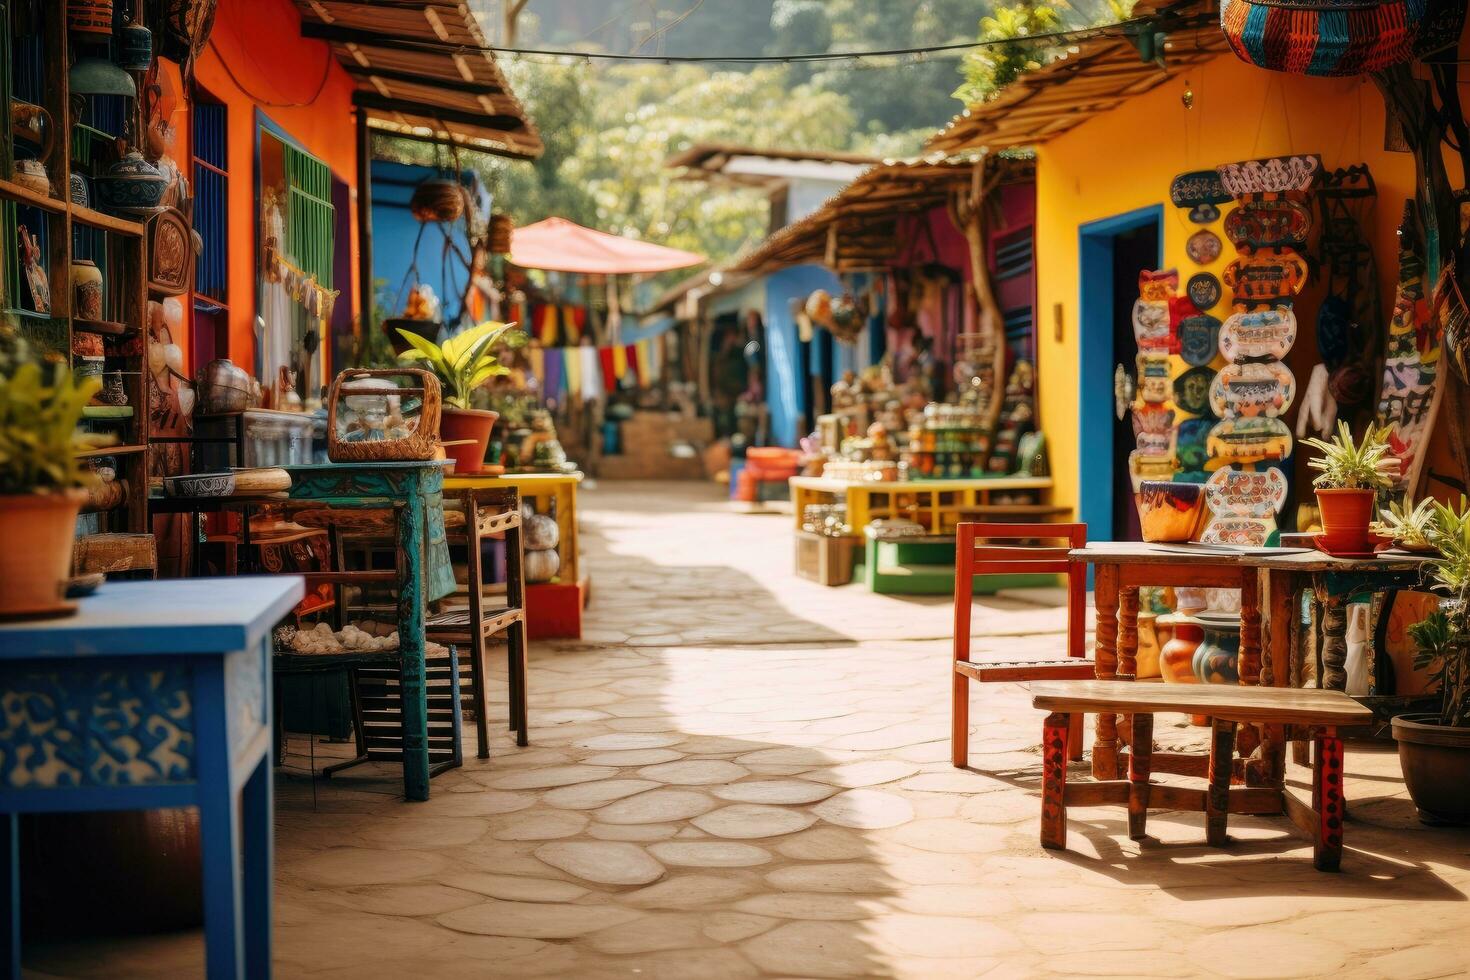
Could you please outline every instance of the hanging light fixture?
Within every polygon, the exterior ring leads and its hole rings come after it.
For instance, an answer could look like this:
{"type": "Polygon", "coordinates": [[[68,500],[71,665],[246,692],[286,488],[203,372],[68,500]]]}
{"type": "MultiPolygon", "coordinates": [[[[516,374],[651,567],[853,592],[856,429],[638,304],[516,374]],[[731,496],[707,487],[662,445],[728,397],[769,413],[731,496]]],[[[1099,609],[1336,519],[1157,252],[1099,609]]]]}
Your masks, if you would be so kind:
{"type": "Polygon", "coordinates": [[[69,71],[69,87],[72,95],[105,96],[110,95],[136,97],[136,83],[128,73],[110,60],[91,56],[84,56],[78,58],[69,71]]]}

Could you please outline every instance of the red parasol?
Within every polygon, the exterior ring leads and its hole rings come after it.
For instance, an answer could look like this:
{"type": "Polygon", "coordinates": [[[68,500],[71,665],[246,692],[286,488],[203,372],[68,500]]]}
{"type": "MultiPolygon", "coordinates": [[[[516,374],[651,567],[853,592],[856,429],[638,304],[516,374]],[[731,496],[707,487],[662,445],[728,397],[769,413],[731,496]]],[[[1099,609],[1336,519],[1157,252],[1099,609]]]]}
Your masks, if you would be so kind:
{"type": "Polygon", "coordinates": [[[695,253],[596,231],[559,217],[552,217],[512,232],[510,262],[523,268],[601,275],[655,273],[697,265],[706,261],[705,257],[695,253]]]}

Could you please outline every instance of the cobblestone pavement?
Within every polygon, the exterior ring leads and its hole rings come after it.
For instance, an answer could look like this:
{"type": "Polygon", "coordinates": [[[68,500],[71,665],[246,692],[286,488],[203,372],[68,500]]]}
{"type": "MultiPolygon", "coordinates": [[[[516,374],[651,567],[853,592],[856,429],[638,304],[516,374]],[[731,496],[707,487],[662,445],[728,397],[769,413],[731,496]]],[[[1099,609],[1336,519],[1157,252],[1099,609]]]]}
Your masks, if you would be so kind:
{"type": "MultiPolygon", "coordinates": [[[[1233,816],[1228,849],[1205,848],[1201,814],[1154,813],[1146,842],[1129,842],[1121,808],[1073,809],[1068,853],[1038,847],[1040,717],[1019,687],[987,684],[975,694],[974,771],[954,771],[948,760],[948,600],[872,596],[859,585],[831,590],[793,577],[790,517],[729,514],[716,488],[700,484],[607,484],[584,495],[585,540],[594,587],[583,641],[532,645],[532,747],[498,741],[492,758],[436,778],[430,802],[402,803],[391,767],[321,782],[278,776],[276,958],[281,977],[912,977],[1038,976],[1437,977],[1470,971],[1470,835],[1417,824],[1391,746],[1351,744],[1347,756],[1352,813],[1341,875],[1315,873],[1309,846],[1276,820],[1233,816]]],[[[186,976],[199,969],[197,936],[39,950],[31,962],[50,976],[186,976]]],[[[975,612],[982,649],[1058,648],[1064,617],[1059,608],[997,598],[975,612]]],[[[1202,745],[1199,730],[1160,718],[1160,742],[1202,745]]],[[[1304,792],[1308,773],[1294,767],[1290,783],[1304,792]]]]}

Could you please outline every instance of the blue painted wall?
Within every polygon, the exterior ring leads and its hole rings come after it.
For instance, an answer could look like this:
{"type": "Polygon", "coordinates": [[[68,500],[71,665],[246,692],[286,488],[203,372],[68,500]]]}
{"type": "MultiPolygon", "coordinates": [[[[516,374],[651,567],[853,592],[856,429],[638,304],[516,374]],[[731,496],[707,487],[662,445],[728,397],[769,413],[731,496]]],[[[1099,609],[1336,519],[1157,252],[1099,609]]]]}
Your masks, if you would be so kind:
{"type": "MultiPolygon", "coordinates": [[[[390,302],[404,303],[407,297],[406,290],[400,291],[413,256],[414,243],[421,227],[409,210],[409,202],[416,184],[438,175],[437,168],[375,160],[371,164],[372,205],[373,277],[386,283],[390,302]]],[[[458,312],[458,295],[447,301],[443,295],[443,235],[436,226],[425,231],[418,261],[420,276],[446,306],[445,315],[451,316],[458,312]]],[[[482,212],[489,213],[490,197],[479,185],[476,177],[472,173],[463,175],[462,180],[472,191],[482,212]]],[[[462,219],[453,226],[453,239],[467,257],[469,250],[462,219]]],[[[464,272],[454,258],[456,278],[451,280],[451,289],[463,290],[464,272]]],[[[402,309],[392,309],[387,315],[398,315],[402,309]]]]}
{"type": "Polygon", "coordinates": [[[802,415],[809,407],[810,381],[802,369],[801,346],[791,308],[791,300],[804,298],[818,288],[826,289],[836,295],[840,292],[840,283],[834,274],[820,266],[802,265],[779,270],[765,279],[766,379],[771,438],[774,444],[794,448],[802,435],[802,415]]]}
{"type": "MultiPolygon", "coordinates": [[[[1080,489],[1079,520],[1088,525],[1091,537],[1111,538],[1115,479],[1112,413],[1099,410],[1099,406],[1113,406],[1113,372],[1119,360],[1131,360],[1133,352],[1114,351],[1113,298],[1114,239],[1119,234],[1152,224],[1159,229],[1160,254],[1162,250],[1163,205],[1155,205],[1079,226],[1081,330],[1079,340],[1079,473],[1085,475],[1080,489]]],[[[1155,269],[1162,264],[1162,253],[1155,258],[1155,269]]]]}

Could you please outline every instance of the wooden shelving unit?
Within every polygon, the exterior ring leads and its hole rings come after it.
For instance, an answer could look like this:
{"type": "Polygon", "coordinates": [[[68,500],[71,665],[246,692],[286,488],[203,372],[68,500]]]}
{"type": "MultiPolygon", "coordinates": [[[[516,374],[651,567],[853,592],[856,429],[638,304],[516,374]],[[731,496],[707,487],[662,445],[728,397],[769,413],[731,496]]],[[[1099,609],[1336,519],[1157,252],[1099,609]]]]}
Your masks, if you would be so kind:
{"type": "MultiPolygon", "coordinates": [[[[101,343],[105,376],[120,375],[132,411],[128,417],[85,419],[84,427],[116,436],[115,446],[79,453],[79,459],[114,458],[117,479],[127,481],[128,495],[119,505],[97,513],[98,531],[144,533],[148,528],[149,418],[146,382],[148,369],[146,225],[71,203],[69,190],[73,164],[73,102],[68,84],[69,66],[77,52],[67,34],[65,4],[44,4],[41,47],[45,53],[44,78],[33,102],[46,110],[55,128],[54,148],[46,164],[51,190],[49,195],[16,183],[11,177],[17,139],[7,126],[0,140],[0,204],[6,212],[4,226],[13,237],[0,242],[0,260],[8,278],[0,278],[0,305],[17,320],[23,333],[51,340],[64,336],[64,353],[76,366],[79,346],[101,343]],[[35,312],[18,256],[18,225],[43,225],[47,244],[43,258],[50,289],[50,315],[35,312]],[[103,319],[85,320],[75,316],[71,275],[73,258],[93,259],[104,276],[103,319]],[[19,280],[19,288],[13,296],[5,286],[19,280]]],[[[6,47],[0,90],[7,102],[14,101],[17,65],[12,3],[0,0],[0,43],[6,47]]],[[[124,117],[133,132],[140,132],[137,100],[128,100],[124,117]]],[[[111,161],[94,158],[88,178],[111,161]]],[[[141,73],[133,73],[141,92],[141,73]]]]}

